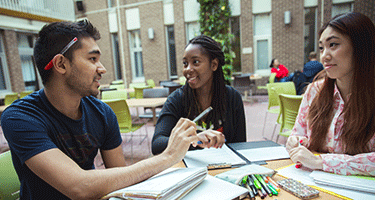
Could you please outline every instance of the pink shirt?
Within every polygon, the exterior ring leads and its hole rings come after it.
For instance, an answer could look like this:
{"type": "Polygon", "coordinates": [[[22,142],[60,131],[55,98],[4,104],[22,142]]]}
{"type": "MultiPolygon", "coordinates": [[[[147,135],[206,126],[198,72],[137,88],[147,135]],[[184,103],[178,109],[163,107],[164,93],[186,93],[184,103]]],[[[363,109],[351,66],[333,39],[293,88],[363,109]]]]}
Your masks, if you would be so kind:
{"type": "MultiPolygon", "coordinates": [[[[341,140],[339,138],[342,133],[342,128],[344,121],[342,113],[344,106],[344,102],[336,85],[335,84],[334,95],[334,99],[335,99],[333,112],[334,116],[328,131],[326,142],[325,151],[330,152],[327,154],[321,154],[323,161],[323,171],[346,175],[366,175],[375,176],[375,134],[368,144],[371,152],[369,153],[358,154],[353,156],[345,154],[343,154],[343,148],[341,140]]],[[[317,86],[323,84],[323,79],[322,81],[314,82],[308,86],[301,103],[298,115],[293,129],[291,135],[300,136],[304,136],[311,139],[311,131],[307,118],[310,106],[318,91],[317,86]]]]}

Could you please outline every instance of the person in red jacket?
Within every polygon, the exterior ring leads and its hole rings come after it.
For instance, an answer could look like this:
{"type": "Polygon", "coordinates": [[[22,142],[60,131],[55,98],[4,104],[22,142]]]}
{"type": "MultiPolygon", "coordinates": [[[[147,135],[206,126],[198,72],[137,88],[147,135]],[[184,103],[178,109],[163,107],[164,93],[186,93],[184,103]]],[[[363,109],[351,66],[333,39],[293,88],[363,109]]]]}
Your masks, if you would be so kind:
{"type": "Polygon", "coordinates": [[[271,73],[276,73],[275,83],[276,82],[283,82],[290,81],[288,75],[289,71],[288,70],[284,65],[280,64],[278,60],[274,58],[274,60],[273,58],[270,65],[271,71],[271,73]]]}

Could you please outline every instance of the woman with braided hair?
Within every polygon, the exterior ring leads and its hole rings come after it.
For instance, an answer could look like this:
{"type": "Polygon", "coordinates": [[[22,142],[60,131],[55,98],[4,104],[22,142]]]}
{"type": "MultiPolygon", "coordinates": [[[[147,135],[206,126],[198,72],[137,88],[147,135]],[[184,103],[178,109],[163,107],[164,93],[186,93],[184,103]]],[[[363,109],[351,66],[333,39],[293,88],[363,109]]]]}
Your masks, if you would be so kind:
{"type": "MultiPolygon", "coordinates": [[[[193,120],[193,119],[210,106],[214,109],[197,122],[198,136],[203,144],[198,144],[198,148],[211,148],[209,147],[220,148],[226,142],[230,143],[237,142],[246,142],[246,129],[243,103],[240,95],[236,90],[229,86],[225,85],[222,67],[225,63],[224,55],[219,44],[211,38],[205,35],[201,35],[191,39],[185,48],[183,59],[183,74],[186,78],[186,84],[171,94],[164,105],[157,123],[152,143],[152,150],[153,154],[160,154],[167,146],[170,134],[174,126],[181,117],[193,120]]],[[[191,149],[196,148],[191,145],[191,149]]]]}

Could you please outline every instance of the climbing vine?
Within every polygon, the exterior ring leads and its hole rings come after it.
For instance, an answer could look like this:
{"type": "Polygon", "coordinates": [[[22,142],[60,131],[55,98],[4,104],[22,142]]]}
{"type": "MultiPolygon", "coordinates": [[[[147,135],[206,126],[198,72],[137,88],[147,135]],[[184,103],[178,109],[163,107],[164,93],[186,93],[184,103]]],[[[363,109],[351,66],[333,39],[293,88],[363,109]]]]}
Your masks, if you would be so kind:
{"type": "Polygon", "coordinates": [[[211,37],[221,44],[222,48],[225,58],[225,64],[223,67],[224,77],[227,84],[230,84],[231,80],[233,66],[232,68],[233,57],[234,59],[235,54],[232,50],[231,40],[235,37],[230,32],[229,22],[231,15],[231,11],[229,5],[229,0],[197,0],[200,5],[199,15],[200,31],[201,33],[211,37]]]}

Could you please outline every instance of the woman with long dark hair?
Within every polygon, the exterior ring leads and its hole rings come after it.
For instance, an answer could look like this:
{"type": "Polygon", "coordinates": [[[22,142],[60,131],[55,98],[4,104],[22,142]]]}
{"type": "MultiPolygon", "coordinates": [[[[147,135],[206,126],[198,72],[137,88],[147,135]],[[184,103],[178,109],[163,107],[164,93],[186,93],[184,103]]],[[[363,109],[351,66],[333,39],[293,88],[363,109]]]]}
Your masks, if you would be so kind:
{"type": "Polygon", "coordinates": [[[317,169],[339,174],[350,175],[357,174],[375,176],[375,67],[375,27],[372,21],[364,15],[359,13],[346,13],[335,17],[321,28],[319,41],[320,57],[325,69],[318,74],[318,78],[309,86],[303,98],[293,131],[287,142],[287,149],[292,160],[297,163],[312,169],[317,169]],[[311,151],[327,153],[316,157],[311,151]],[[299,142],[303,146],[298,146],[299,142]]]}
{"type": "Polygon", "coordinates": [[[214,109],[203,118],[197,122],[197,129],[201,131],[198,135],[202,142],[197,146],[202,148],[209,147],[220,148],[225,142],[246,142],[246,132],[244,110],[243,103],[240,94],[233,88],[225,85],[222,67],[225,63],[224,55],[219,44],[211,38],[202,34],[190,40],[185,49],[183,60],[183,73],[187,80],[185,85],[171,94],[164,105],[157,123],[154,136],[152,142],[152,150],[153,154],[159,154],[166,148],[172,129],[180,118],[187,118],[192,120],[210,106],[214,109]]]}

